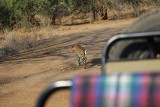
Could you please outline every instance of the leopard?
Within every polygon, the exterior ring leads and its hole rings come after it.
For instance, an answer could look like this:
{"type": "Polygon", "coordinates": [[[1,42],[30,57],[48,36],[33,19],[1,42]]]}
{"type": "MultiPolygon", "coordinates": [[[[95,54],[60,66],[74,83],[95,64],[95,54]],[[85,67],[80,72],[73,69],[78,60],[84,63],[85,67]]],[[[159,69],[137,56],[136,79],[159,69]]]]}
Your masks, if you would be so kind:
{"type": "Polygon", "coordinates": [[[80,66],[84,68],[85,69],[86,69],[87,55],[87,49],[86,48],[81,46],[82,45],[77,44],[76,45],[72,45],[72,52],[76,54],[77,56],[78,66],[80,66]]]}

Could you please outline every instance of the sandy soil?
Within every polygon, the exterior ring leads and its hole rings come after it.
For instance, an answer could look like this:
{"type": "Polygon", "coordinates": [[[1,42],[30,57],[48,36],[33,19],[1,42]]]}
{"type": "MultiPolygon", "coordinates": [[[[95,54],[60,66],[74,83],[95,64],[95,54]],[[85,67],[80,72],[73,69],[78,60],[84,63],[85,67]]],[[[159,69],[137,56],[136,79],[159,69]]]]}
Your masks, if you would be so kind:
{"type": "MultiPolygon", "coordinates": [[[[65,26],[57,30],[62,32],[66,35],[60,37],[47,40],[44,40],[41,48],[38,48],[31,51],[20,53],[9,58],[4,62],[0,64],[0,107],[31,107],[35,106],[37,99],[42,91],[50,84],[55,81],[64,79],[68,79],[75,75],[87,75],[100,73],[101,63],[101,55],[103,47],[105,43],[109,38],[115,34],[123,31],[123,29],[127,27],[135,19],[130,19],[132,20],[127,20],[111,21],[96,23],[94,24],[76,25],[68,27],[69,29],[65,26]],[[87,48],[88,54],[87,69],[84,69],[77,66],[76,58],[75,54],[70,52],[70,45],[78,43],[87,48]]],[[[54,94],[47,105],[47,106],[54,105],[54,107],[64,107],[69,106],[69,98],[70,94],[69,91],[64,91],[54,94]]]]}

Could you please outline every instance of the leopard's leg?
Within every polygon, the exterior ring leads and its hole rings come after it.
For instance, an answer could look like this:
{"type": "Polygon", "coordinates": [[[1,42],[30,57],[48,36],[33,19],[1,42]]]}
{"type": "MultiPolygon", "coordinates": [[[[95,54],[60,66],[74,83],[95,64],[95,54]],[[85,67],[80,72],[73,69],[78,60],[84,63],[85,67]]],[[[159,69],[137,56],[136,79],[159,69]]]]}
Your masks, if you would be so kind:
{"type": "Polygon", "coordinates": [[[86,69],[86,62],[87,58],[85,56],[84,61],[83,68],[86,69]]]}
{"type": "Polygon", "coordinates": [[[86,68],[87,56],[87,50],[85,50],[84,55],[84,70],[86,68]]]}
{"type": "Polygon", "coordinates": [[[80,61],[83,68],[85,68],[85,61],[84,56],[81,56],[80,61]]]}
{"type": "Polygon", "coordinates": [[[78,66],[81,66],[80,58],[81,57],[77,56],[78,64],[78,66]]]}

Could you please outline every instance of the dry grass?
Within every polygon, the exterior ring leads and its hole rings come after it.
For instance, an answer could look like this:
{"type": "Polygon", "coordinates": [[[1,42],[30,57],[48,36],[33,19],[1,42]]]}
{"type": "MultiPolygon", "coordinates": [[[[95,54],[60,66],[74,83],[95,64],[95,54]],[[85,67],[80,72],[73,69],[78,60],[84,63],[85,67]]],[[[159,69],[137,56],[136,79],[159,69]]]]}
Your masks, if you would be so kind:
{"type": "Polygon", "coordinates": [[[115,19],[113,20],[118,19],[126,19],[130,18],[137,17],[142,14],[146,12],[154,9],[157,8],[154,4],[155,3],[150,3],[152,4],[141,4],[137,5],[125,4],[114,4],[117,5],[113,8],[109,8],[108,11],[109,20],[110,19],[115,19]]]}
{"type": "Polygon", "coordinates": [[[2,34],[1,38],[5,38],[2,40],[0,40],[1,43],[0,48],[0,57],[9,55],[19,52],[28,50],[32,48],[34,48],[34,43],[35,43],[42,40],[51,38],[56,36],[60,36],[64,34],[63,33],[57,32],[56,33],[54,29],[53,31],[53,27],[47,27],[45,28],[34,28],[26,30],[24,29],[19,29],[15,31],[6,32],[2,34]]]}
{"type": "MultiPolygon", "coordinates": [[[[62,38],[71,34],[86,32],[93,30],[96,30],[105,28],[112,23],[112,26],[117,26],[117,23],[121,23],[124,21],[126,22],[126,20],[121,20],[122,21],[115,20],[117,21],[108,21],[96,22],[92,24],[73,25],[71,26],[63,26],[55,27],[57,26],[52,27],[38,28],[32,28],[27,30],[21,29],[19,29],[15,31],[6,32],[0,35],[5,38],[1,43],[0,52],[5,51],[3,55],[1,53],[0,57],[5,56],[12,55],[16,53],[27,51],[31,51],[37,49],[43,48],[43,42],[45,45],[45,41],[55,40],[51,38],[62,38]],[[48,39],[49,40],[44,40],[44,39],[48,39]]],[[[127,22],[129,22],[135,20],[133,19],[129,20],[131,21],[127,20],[127,22]]],[[[54,44],[54,41],[53,42],[54,44]]]]}
{"type": "MultiPolygon", "coordinates": [[[[102,23],[105,25],[104,22],[102,22],[99,24],[97,22],[97,24],[95,23],[93,27],[93,24],[88,24],[69,26],[55,26],[42,28],[38,28],[24,29],[18,29],[8,32],[2,33],[0,37],[5,39],[0,40],[1,44],[0,45],[0,58],[3,57],[17,53],[30,50],[36,48],[39,42],[43,42],[44,39],[48,39],[62,37],[72,33],[77,33],[87,31],[91,29],[96,29],[101,27],[103,25],[100,25],[102,23]]],[[[110,22],[105,22],[108,23],[110,22]]]]}

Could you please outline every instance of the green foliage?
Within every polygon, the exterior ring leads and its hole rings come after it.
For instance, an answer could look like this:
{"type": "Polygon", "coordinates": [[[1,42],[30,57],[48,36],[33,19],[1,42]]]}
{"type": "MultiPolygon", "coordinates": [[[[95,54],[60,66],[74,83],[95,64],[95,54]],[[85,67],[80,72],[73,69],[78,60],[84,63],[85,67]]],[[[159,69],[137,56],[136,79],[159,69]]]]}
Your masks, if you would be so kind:
{"type": "Polygon", "coordinates": [[[6,0],[2,0],[1,2],[0,0],[0,25],[4,27],[8,27],[10,24],[10,19],[11,13],[8,7],[7,6],[7,5],[5,1],[6,0]]]}
{"type": "Polygon", "coordinates": [[[153,4],[158,7],[160,7],[160,5],[159,0],[0,0],[0,27],[1,25],[4,27],[13,27],[15,24],[20,26],[21,27],[27,27],[32,26],[32,24],[33,16],[37,14],[41,14],[45,16],[49,16],[52,20],[53,24],[55,24],[55,20],[60,17],[61,17],[77,13],[87,13],[92,12],[94,17],[96,17],[96,15],[99,11],[101,14],[101,15],[108,11],[113,10],[120,11],[126,8],[124,7],[126,6],[130,7],[134,10],[134,14],[139,15],[139,10],[138,6],[139,6],[142,4],[146,4],[150,5],[153,4]]]}
{"type": "Polygon", "coordinates": [[[37,0],[39,1],[31,0],[13,0],[12,4],[13,3],[12,7],[13,5],[12,9],[12,13],[15,20],[14,20],[15,22],[14,23],[18,24],[22,27],[26,27],[30,26],[30,21],[34,14],[39,13],[37,12],[43,11],[42,6],[43,8],[43,4],[46,2],[43,0],[37,0]]]}

